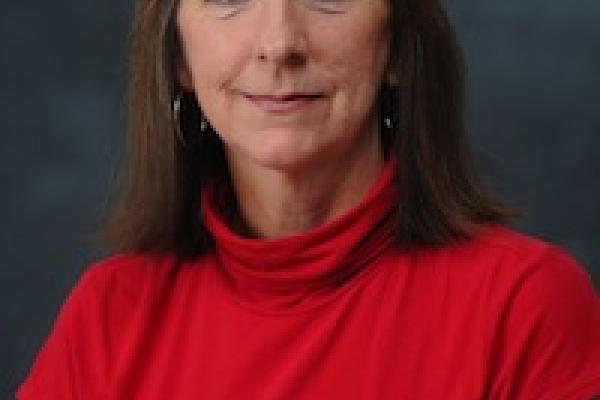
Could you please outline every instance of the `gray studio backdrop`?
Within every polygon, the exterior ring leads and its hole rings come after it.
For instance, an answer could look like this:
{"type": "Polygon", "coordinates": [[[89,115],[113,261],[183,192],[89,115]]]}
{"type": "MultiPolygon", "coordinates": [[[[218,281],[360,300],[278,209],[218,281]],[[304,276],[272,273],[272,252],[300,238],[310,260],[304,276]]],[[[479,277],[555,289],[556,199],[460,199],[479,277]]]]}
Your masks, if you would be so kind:
{"type": "MultiPolygon", "coordinates": [[[[24,2],[4,2],[0,8],[0,120],[3,142],[0,148],[0,175],[2,179],[0,237],[0,399],[10,399],[17,383],[22,380],[50,327],[60,304],[84,267],[97,256],[87,240],[102,209],[114,172],[118,139],[123,127],[123,91],[126,72],[127,29],[132,12],[131,0],[24,2]]],[[[485,180],[498,196],[529,211],[519,228],[545,238],[568,248],[598,282],[600,274],[600,198],[598,149],[600,145],[600,4],[599,0],[452,1],[448,5],[465,48],[469,70],[470,118],[473,140],[485,180]]]]}

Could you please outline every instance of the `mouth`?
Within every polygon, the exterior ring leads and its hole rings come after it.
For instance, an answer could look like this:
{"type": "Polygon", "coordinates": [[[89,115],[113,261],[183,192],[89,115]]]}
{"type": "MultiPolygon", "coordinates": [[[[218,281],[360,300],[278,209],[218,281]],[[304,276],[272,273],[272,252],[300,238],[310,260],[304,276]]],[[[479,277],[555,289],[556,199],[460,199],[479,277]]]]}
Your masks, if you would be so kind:
{"type": "Polygon", "coordinates": [[[243,93],[243,96],[256,106],[266,112],[279,114],[297,111],[303,109],[319,100],[323,99],[325,95],[318,93],[302,93],[294,92],[292,93],[266,94],[251,94],[243,93]]]}
{"type": "Polygon", "coordinates": [[[256,100],[282,101],[289,101],[297,99],[316,99],[324,96],[318,93],[284,93],[280,94],[243,94],[248,98],[256,100]]]}

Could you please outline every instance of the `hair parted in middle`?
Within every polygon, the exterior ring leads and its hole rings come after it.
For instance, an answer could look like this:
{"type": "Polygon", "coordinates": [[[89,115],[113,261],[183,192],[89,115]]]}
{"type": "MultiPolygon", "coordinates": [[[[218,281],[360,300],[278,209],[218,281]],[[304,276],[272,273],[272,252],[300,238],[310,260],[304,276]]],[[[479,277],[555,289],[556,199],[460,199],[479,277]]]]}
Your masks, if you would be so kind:
{"type": "MultiPolygon", "coordinates": [[[[450,22],[439,0],[390,0],[391,45],[388,67],[398,78],[397,85],[381,87],[378,103],[392,119],[392,128],[388,129],[381,123],[382,142],[385,154],[394,154],[398,161],[395,182],[401,188],[396,209],[397,245],[406,248],[442,245],[470,237],[485,225],[504,224],[517,215],[515,211],[492,198],[480,183],[466,140],[464,69],[461,50],[450,22]]],[[[177,82],[176,71],[183,59],[176,21],[179,0],[137,0],[131,42],[128,96],[128,122],[124,156],[114,198],[100,235],[111,251],[171,253],[183,258],[198,257],[211,245],[210,237],[200,218],[200,192],[206,179],[229,179],[223,174],[225,159],[220,140],[210,126],[202,135],[199,126],[201,111],[194,93],[184,92],[177,82]],[[180,123],[185,139],[185,147],[177,138],[172,103],[177,94],[182,94],[180,123]]]]}

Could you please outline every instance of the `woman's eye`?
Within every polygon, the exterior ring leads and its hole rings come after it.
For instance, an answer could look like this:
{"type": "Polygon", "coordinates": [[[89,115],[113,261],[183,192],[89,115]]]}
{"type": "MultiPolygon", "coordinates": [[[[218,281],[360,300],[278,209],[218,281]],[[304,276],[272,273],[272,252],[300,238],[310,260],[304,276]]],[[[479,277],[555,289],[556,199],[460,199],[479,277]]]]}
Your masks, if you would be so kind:
{"type": "Polygon", "coordinates": [[[326,13],[342,13],[348,11],[349,9],[357,0],[304,0],[310,7],[326,13]]]}
{"type": "Polygon", "coordinates": [[[204,4],[211,9],[214,14],[214,17],[221,19],[223,19],[231,17],[243,10],[250,2],[255,0],[204,0],[204,4]]]}
{"type": "MultiPolygon", "coordinates": [[[[243,10],[251,3],[258,0],[204,0],[205,5],[212,8],[217,18],[228,18],[233,16],[243,10]]],[[[324,13],[335,14],[346,12],[357,0],[290,0],[293,1],[300,1],[306,4],[310,8],[324,13]]],[[[261,0],[264,1],[272,1],[270,0],[261,0]]]]}
{"type": "Polygon", "coordinates": [[[205,5],[210,6],[216,8],[240,8],[245,6],[253,0],[204,0],[205,5]]]}
{"type": "Polygon", "coordinates": [[[234,7],[242,5],[247,3],[249,1],[247,0],[208,0],[209,3],[213,3],[214,5],[226,7],[234,7]]]}

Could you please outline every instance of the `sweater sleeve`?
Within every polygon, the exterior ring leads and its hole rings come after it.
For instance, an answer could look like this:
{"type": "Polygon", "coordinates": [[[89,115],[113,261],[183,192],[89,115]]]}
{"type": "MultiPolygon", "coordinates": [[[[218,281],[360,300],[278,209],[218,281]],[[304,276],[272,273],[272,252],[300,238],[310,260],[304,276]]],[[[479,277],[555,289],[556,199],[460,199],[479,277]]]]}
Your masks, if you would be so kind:
{"type": "Polygon", "coordinates": [[[42,399],[51,400],[94,399],[105,376],[106,361],[100,349],[104,342],[97,306],[97,278],[92,268],[87,270],[81,277],[64,302],[49,334],[38,354],[28,375],[19,387],[16,393],[17,400],[33,400],[42,399]]]}
{"type": "Polygon", "coordinates": [[[489,399],[542,400],[587,400],[600,398],[600,300],[588,275],[573,259],[560,249],[551,247],[544,255],[530,265],[513,286],[499,318],[497,336],[494,346],[495,363],[494,380],[489,399]]]}

